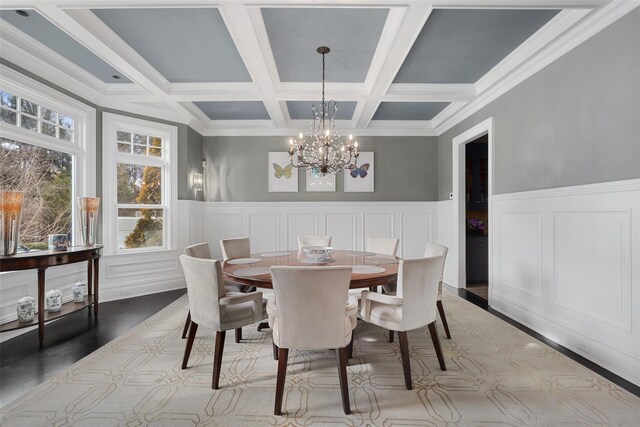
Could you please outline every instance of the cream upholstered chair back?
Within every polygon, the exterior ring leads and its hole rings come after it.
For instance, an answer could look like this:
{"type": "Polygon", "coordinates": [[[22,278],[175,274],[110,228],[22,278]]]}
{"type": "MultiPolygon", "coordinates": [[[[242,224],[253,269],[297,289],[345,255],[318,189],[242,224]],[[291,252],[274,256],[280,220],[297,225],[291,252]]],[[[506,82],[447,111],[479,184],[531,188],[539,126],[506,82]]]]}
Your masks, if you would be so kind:
{"type": "Polygon", "coordinates": [[[198,243],[185,248],[185,254],[192,257],[204,259],[211,259],[211,255],[210,250],[208,243],[198,243]]]}
{"type": "Polygon", "coordinates": [[[281,348],[314,349],[332,349],[344,347],[350,343],[352,327],[350,319],[344,316],[352,270],[351,266],[305,267],[272,266],[271,269],[272,283],[275,293],[275,302],[277,313],[273,326],[274,343],[281,348]]]}
{"type": "Polygon", "coordinates": [[[299,249],[306,246],[330,246],[331,244],[332,236],[327,236],[305,235],[297,236],[298,247],[299,249]]]}
{"type": "Polygon", "coordinates": [[[244,237],[242,238],[238,238],[224,239],[220,240],[220,246],[224,261],[235,258],[241,258],[250,256],[250,241],[248,237],[244,237]]]}
{"type": "Polygon", "coordinates": [[[225,289],[223,283],[223,275],[220,262],[217,260],[197,258],[186,255],[181,255],[180,260],[182,264],[187,286],[188,295],[191,317],[192,321],[201,326],[207,327],[217,330],[224,330],[221,320],[221,312],[219,300],[226,295],[225,289]]]}
{"type": "Polygon", "coordinates": [[[381,254],[392,256],[396,256],[399,240],[398,238],[374,237],[368,237],[366,244],[366,251],[381,254]]]}
{"type": "Polygon", "coordinates": [[[397,330],[412,330],[429,324],[435,321],[437,311],[436,304],[439,280],[444,257],[435,257],[412,259],[407,259],[400,261],[398,272],[397,297],[402,298],[402,329],[397,330]]]}
{"type": "Polygon", "coordinates": [[[442,286],[444,270],[446,259],[448,252],[448,248],[442,245],[434,243],[427,243],[425,249],[424,257],[444,256],[444,260],[442,264],[442,270],[440,274],[439,282],[438,295],[438,300],[440,300],[442,295],[442,286]]]}

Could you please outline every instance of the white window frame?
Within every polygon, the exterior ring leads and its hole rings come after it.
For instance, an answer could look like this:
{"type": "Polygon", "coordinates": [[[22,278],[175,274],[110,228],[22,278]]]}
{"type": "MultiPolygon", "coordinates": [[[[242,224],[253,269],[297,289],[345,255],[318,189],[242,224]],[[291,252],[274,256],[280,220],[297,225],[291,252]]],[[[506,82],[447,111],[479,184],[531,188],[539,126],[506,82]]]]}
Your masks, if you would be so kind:
{"type": "Polygon", "coordinates": [[[178,130],[175,126],[104,112],[103,117],[103,138],[102,142],[103,164],[103,223],[105,254],[124,254],[165,251],[175,249],[177,242],[177,168],[178,164],[177,149],[178,130]],[[163,207],[164,211],[163,226],[163,247],[118,249],[117,241],[117,222],[118,208],[128,208],[117,203],[117,163],[138,164],[152,166],[159,166],[163,168],[162,183],[163,207]],[[118,130],[129,132],[162,137],[162,157],[158,157],[117,152],[117,134],[118,130]]]}
{"type": "Polygon", "coordinates": [[[0,137],[68,154],[73,155],[72,204],[73,241],[78,243],[80,236],[77,224],[77,197],[81,196],[96,197],[96,110],[88,105],[18,72],[0,63],[0,88],[9,93],[60,113],[74,117],[74,137],[72,142],[63,140],[11,124],[0,122],[0,137]]]}

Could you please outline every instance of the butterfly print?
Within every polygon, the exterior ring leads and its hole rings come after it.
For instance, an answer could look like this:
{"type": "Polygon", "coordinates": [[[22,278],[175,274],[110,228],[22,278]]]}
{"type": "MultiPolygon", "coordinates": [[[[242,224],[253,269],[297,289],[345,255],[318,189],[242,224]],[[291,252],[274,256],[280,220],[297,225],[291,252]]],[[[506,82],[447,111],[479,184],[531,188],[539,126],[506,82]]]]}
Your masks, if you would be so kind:
{"type": "Polygon", "coordinates": [[[351,171],[350,173],[351,177],[355,178],[359,177],[364,178],[367,176],[368,172],[367,172],[370,166],[370,163],[366,163],[358,167],[354,167],[351,171]]]}
{"type": "Polygon", "coordinates": [[[279,165],[277,163],[273,163],[274,172],[274,176],[279,179],[283,177],[283,175],[285,179],[290,179],[292,176],[293,169],[293,165],[294,164],[290,163],[283,168],[279,165]]]}

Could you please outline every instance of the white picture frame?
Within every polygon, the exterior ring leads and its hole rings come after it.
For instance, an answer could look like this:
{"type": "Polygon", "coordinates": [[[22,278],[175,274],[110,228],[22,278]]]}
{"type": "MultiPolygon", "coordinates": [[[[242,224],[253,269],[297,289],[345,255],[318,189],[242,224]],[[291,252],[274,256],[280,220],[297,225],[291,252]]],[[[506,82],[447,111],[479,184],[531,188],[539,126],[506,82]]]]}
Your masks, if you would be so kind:
{"type": "Polygon", "coordinates": [[[374,175],[375,171],[374,164],[374,152],[360,152],[357,163],[358,167],[352,170],[345,169],[343,176],[344,182],[344,192],[374,192],[374,175]]]}
{"type": "Polygon", "coordinates": [[[268,192],[298,192],[298,169],[291,164],[291,158],[287,152],[268,152],[268,164],[267,168],[268,176],[268,192]]]}
{"type": "Polygon", "coordinates": [[[323,177],[316,174],[313,174],[311,170],[307,168],[306,173],[306,192],[336,192],[336,179],[335,174],[327,174],[323,177]]]}

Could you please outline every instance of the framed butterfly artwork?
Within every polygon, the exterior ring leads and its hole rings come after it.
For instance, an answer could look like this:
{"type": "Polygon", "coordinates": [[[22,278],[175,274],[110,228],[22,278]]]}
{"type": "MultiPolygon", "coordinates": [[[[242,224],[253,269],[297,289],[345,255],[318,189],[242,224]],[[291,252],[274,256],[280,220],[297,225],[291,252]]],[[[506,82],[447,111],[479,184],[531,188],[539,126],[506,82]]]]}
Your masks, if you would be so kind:
{"type": "Polygon", "coordinates": [[[268,192],[298,192],[298,169],[292,166],[289,154],[286,152],[268,152],[268,164],[267,168],[268,174],[268,192]]]}
{"type": "Polygon", "coordinates": [[[323,176],[311,169],[306,169],[306,192],[332,192],[336,191],[336,178],[335,174],[327,174],[323,176]]]}
{"type": "Polygon", "coordinates": [[[350,170],[344,170],[344,192],[374,192],[374,152],[360,152],[356,167],[350,170]]]}

